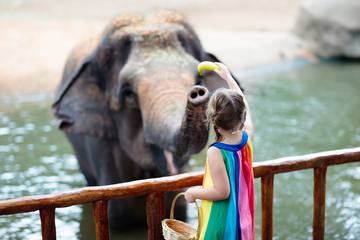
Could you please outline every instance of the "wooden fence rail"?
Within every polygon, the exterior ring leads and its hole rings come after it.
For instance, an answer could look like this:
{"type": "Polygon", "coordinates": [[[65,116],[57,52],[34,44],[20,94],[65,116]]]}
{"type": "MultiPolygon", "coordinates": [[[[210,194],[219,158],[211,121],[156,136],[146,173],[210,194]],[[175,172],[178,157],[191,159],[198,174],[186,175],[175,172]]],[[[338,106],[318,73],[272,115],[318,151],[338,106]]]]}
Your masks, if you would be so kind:
{"type": "MultiPolygon", "coordinates": [[[[0,215],[12,214],[36,211],[40,212],[41,225],[42,229],[42,238],[48,240],[56,240],[55,213],[54,209],[93,202],[93,213],[97,240],[105,240],[109,239],[109,233],[107,211],[107,201],[111,199],[136,196],[146,196],[146,204],[148,231],[148,239],[154,240],[162,239],[161,230],[161,220],[165,217],[164,198],[164,192],[172,191],[196,185],[202,184],[203,172],[189,173],[166,177],[141,180],[111,185],[94,187],[88,187],[66,192],[46,195],[32,196],[0,201],[0,215]]],[[[325,213],[326,171],[328,166],[347,163],[360,162],[360,148],[338,150],[293,157],[288,157],[267,161],[253,163],[253,169],[255,178],[261,178],[262,216],[262,239],[272,239],[273,222],[273,201],[274,175],[281,173],[290,172],[307,169],[314,169],[314,189],[313,228],[313,239],[320,240],[324,239],[325,213]]]]}

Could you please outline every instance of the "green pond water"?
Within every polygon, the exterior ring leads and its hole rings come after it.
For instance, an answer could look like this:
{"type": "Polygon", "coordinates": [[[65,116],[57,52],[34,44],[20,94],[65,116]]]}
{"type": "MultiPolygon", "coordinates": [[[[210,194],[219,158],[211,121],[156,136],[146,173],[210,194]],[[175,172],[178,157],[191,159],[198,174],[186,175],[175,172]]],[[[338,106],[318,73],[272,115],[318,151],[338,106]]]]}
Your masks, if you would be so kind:
{"type": "MultiPolygon", "coordinates": [[[[254,149],[255,161],[262,161],[292,155],[298,155],[328,150],[360,146],[360,65],[355,63],[323,63],[315,65],[291,66],[283,65],[279,67],[273,66],[247,73],[242,73],[241,77],[251,106],[255,128],[254,149]]],[[[5,199],[23,196],[63,191],[84,186],[85,182],[69,144],[57,127],[50,110],[51,98],[49,93],[35,96],[0,97],[0,199],[5,199]]],[[[312,239],[312,212],[313,170],[307,170],[275,176],[274,203],[274,239],[312,239]]],[[[325,239],[360,239],[360,163],[329,167],[327,177],[325,239]]],[[[56,222],[58,239],[95,239],[91,206],[86,205],[56,209],[56,222]]],[[[37,212],[7,216],[0,216],[0,239],[41,239],[40,230],[40,220],[37,212]]],[[[260,180],[256,179],[256,238],[260,240],[261,215],[260,180]]],[[[111,239],[146,239],[145,229],[134,232],[122,234],[111,231],[111,239]]],[[[199,153],[189,163],[188,170],[200,170],[204,163],[204,153],[199,153]]],[[[196,223],[194,207],[189,205],[189,223],[196,223]]]]}

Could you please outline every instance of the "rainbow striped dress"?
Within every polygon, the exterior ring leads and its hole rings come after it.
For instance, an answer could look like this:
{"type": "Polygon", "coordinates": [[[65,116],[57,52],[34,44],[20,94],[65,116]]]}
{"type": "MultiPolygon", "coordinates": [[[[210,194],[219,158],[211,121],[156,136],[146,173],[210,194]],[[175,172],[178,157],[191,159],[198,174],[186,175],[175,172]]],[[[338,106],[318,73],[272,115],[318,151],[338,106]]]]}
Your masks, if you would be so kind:
{"type": "MultiPolygon", "coordinates": [[[[202,200],[200,212],[201,223],[199,240],[254,240],[254,178],[252,168],[252,159],[253,159],[251,142],[246,132],[243,130],[242,140],[240,144],[233,145],[220,142],[216,142],[211,145],[221,150],[222,155],[224,159],[229,178],[230,187],[231,191],[228,199],[217,201],[212,201],[202,200]]],[[[206,162],[203,184],[203,188],[208,188],[213,186],[211,174],[207,163],[206,162]]]]}

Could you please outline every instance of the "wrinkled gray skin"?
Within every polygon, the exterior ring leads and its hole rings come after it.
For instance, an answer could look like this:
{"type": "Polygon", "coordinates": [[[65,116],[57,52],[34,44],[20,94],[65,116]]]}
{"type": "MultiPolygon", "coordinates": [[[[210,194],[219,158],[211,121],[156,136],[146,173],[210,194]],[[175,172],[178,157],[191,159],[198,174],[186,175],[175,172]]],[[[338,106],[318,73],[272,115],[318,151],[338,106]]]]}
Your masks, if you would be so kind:
{"type": "MultiPolygon", "coordinates": [[[[119,16],[111,22],[100,36],[76,46],[68,58],[61,82],[58,88],[53,106],[54,114],[60,121],[60,129],[64,131],[73,147],[81,169],[89,185],[101,185],[118,183],[147,178],[163,176],[180,173],[192,154],[199,152],[206,144],[208,137],[208,127],[205,121],[205,111],[209,96],[216,88],[225,87],[224,82],[216,78],[215,74],[208,74],[204,77],[199,77],[196,68],[198,63],[205,60],[219,61],[215,56],[204,51],[196,34],[183,17],[173,12],[164,11],[149,15],[127,15],[119,16]]],[[[109,214],[110,224],[113,228],[124,229],[146,224],[144,197],[109,201],[109,214]]],[[[182,219],[186,218],[184,201],[177,209],[176,217],[182,219]]]]}

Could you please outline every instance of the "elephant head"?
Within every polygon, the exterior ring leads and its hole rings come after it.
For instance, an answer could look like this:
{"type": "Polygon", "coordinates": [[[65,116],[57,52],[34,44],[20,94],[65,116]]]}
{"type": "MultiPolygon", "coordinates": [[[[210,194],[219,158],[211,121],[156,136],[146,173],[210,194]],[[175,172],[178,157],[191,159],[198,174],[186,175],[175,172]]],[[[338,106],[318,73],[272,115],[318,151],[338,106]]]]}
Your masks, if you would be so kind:
{"type": "Polygon", "coordinates": [[[108,25],[100,36],[76,47],[68,58],[64,71],[62,81],[58,89],[53,107],[56,116],[60,121],[60,128],[68,134],[76,134],[80,136],[90,136],[100,139],[108,139],[120,149],[122,156],[121,161],[130,161],[135,167],[151,174],[134,176],[134,179],[144,176],[160,176],[178,173],[193,153],[199,152],[206,144],[208,136],[208,127],[205,121],[205,110],[209,96],[214,89],[226,86],[224,81],[218,80],[215,74],[207,74],[203,77],[198,76],[196,68],[198,63],[205,60],[219,61],[215,56],[204,51],[198,37],[192,28],[181,15],[174,12],[165,11],[147,15],[124,15],[116,18],[108,25]]]}

